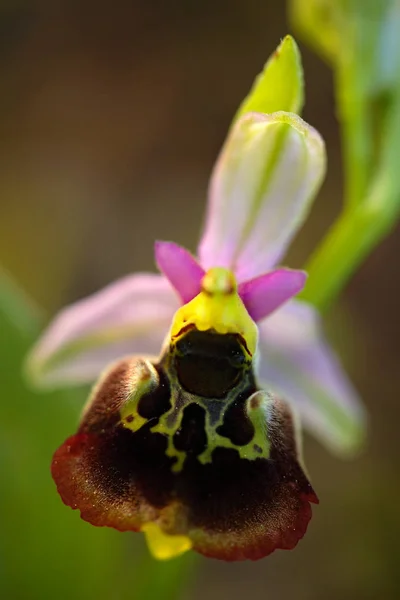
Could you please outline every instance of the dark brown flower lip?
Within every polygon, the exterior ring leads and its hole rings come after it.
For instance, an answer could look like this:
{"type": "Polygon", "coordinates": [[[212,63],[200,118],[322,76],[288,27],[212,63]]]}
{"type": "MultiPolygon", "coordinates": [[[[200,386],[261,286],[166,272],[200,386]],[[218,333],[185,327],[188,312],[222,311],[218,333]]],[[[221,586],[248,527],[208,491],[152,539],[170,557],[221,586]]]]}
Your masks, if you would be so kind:
{"type": "Polygon", "coordinates": [[[218,399],[219,413],[211,419],[212,399],[197,397],[184,391],[164,362],[152,364],[141,358],[122,360],[108,372],[96,388],[91,402],[84,414],[77,434],[69,438],[55,453],[52,465],[52,474],[64,503],[80,511],[83,519],[97,526],[108,526],[123,531],[139,531],[146,523],[155,522],[166,534],[188,536],[194,549],[206,556],[230,561],[261,558],[279,548],[292,549],[303,536],[311,516],[310,503],[318,503],[318,499],[299,463],[295,429],[290,409],[284,402],[256,389],[251,374],[229,393],[222,404],[218,399]]]}
{"type": "MultiPolygon", "coordinates": [[[[100,450],[98,434],[78,434],[68,439],[55,453],[52,466],[52,473],[64,504],[80,510],[82,518],[94,525],[111,527],[121,531],[139,531],[145,522],[169,523],[176,528],[168,533],[185,534],[192,540],[193,549],[208,557],[229,561],[246,560],[258,560],[278,549],[292,549],[305,534],[311,515],[310,503],[318,503],[318,499],[311,487],[303,482],[303,490],[299,491],[298,478],[280,487],[273,483],[273,499],[266,497],[257,484],[245,498],[238,480],[234,481],[227,471],[230,461],[236,476],[242,478],[248,465],[243,464],[241,472],[237,472],[239,461],[233,457],[217,456],[213,480],[208,472],[214,470],[210,464],[200,479],[199,472],[205,468],[197,463],[197,469],[188,468],[188,472],[174,476],[174,489],[165,486],[165,481],[159,481],[163,488],[148,488],[149,482],[143,481],[140,489],[131,481],[125,487],[114,472],[110,478],[109,466],[99,460],[101,453],[96,452],[97,458],[93,460],[93,450],[100,450]],[[218,504],[205,501],[212,493],[218,504]],[[246,519],[249,512],[255,517],[247,523],[246,519]],[[204,483],[207,479],[209,484],[204,490],[204,483]],[[234,503],[240,496],[243,502],[234,503]]],[[[248,472],[247,483],[254,481],[260,463],[248,472]]],[[[266,472],[262,467],[258,473],[261,478],[266,472]]]]}

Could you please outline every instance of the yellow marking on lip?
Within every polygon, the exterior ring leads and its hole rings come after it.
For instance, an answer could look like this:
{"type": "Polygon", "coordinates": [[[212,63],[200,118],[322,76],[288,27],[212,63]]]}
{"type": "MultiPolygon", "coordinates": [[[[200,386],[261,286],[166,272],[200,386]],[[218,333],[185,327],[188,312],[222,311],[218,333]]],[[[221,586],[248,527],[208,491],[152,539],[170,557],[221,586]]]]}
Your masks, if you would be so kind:
{"type": "Polygon", "coordinates": [[[171,342],[174,343],[193,325],[200,331],[213,330],[218,334],[239,334],[244,340],[244,350],[251,359],[254,355],[257,347],[258,331],[256,325],[248,313],[239,295],[236,281],[232,272],[219,266],[210,270],[203,276],[201,292],[190,302],[180,308],[175,314],[171,330],[171,342]]]}
{"type": "Polygon", "coordinates": [[[131,391],[129,397],[121,408],[120,411],[121,423],[124,427],[129,429],[134,432],[138,431],[141,427],[147,423],[148,419],[141,416],[138,412],[138,406],[141,399],[145,394],[150,392],[156,388],[158,384],[158,375],[154,365],[147,361],[146,365],[132,374],[131,391]]]}
{"type": "Polygon", "coordinates": [[[125,428],[129,429],[134,432],[138,431],[140,428],[148,422],[148,419],[140,416],[137,412],[133,412],[131,407],[127,410],[123,411],[121,423],[125,428]]]}
{"type": "Polygon", "coordinates": [[[191,549],[192,547],[192,542],[186,535],[171,535],[164,532],[161,529],[155,522],[149,522],[142,525],[141,530],[145,535],[148,546],[151,553],[157,560],[168,560],[178,556],[191,549]]]}
{"type": "Polygon", "coordinates": [[[173,442],[173,436],[181,425],[182,413],[181,413],[179,421],[172,427],[168,427],[166,424],[166,417],[171,413],[169,412],[161,416],[159,423],[152,427],[150,431],[153,433],[160,433],[166,436],[167,440],[167,448],[165,452],[166,456],[177,459],[175,463],[171,467],[171,471],[175,473],[182,471],[187,454],[185,451],[176,449],[173,442]]]}

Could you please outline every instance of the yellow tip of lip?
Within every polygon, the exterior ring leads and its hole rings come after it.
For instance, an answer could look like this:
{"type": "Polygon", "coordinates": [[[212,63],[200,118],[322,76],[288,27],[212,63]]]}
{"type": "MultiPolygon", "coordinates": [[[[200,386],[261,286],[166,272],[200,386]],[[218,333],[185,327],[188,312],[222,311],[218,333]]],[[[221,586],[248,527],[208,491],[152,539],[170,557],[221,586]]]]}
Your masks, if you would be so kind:
{"type": "Polygon", "coordinates": [[[191,549],[192,547],[192,542],[187,536],[181,535],[171,535],[164,533],[156,523],[150,522],[143,525],[141,529],[145,535],[149,550],[156,560],[168,560],[178,556],[191,549]]]}

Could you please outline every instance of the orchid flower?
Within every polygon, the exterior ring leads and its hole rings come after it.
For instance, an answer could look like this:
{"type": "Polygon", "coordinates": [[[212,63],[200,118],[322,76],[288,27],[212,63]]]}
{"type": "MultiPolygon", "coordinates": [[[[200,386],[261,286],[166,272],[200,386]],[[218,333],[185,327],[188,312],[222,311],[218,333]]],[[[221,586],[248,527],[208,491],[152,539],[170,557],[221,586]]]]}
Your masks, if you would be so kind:
{"type": "Polygon", "coordinates": [[[191,548],[207,556],[229,560],[258,559],[278,548],[293,548],[305,532],[311,516],[310,503],[319,502],[303,468],[299,450],[297,419],[335,450],[348,450],[357,443],[364,413],[353,389],[323,335],[319,316],[311,305],[293,298],[305,285],[306,273],[278,266],[296,232],[303,224],[325,173],[325,150],[320,134],[290,110],[301,110],[302,78],[297,48],[288,36],[267,64],[263,74],[244,103],[230,131],[212,175],[204,230],[195,256],[173,242],[155,242],[155,260],[161,274],[135,273],[64,309],[50,325],[29,356],[29,372],[41,385],[53,386],[94,381],[102,373],[84,410],[78,431],[55,452],[51,470],[64,503],[80,510],[82,518],[95,525],[106,525],[121,530],[143,531],[156,558],[168,558],[191,548]],[[279,83],[273,96],[270,85],[274,77],[279,83]]]}

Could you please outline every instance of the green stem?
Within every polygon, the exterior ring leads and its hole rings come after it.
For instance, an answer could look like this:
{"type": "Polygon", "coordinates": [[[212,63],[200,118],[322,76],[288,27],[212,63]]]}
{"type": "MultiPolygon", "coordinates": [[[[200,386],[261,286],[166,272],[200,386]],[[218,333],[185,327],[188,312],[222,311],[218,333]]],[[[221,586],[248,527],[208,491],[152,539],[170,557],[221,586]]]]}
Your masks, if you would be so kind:
{"type": "Polygon", "coordinates": [[[365,197],[371,172],[371,166],[373,154],[371,117],[370,112],[370,104],[362,90],[354,59],[352,60],[348,57],[344,57],[336,70],[336,98],[337,110],[341,125],[342,146],[344,171],[346,175],[344,183],[344,205],[348,207],[354,207],[361,202],[365,197]]]}
{"type": "Polygon", "coordinates": [[[371,180],[371,168],[368,149],[363,157],[362,148],[364,142],[370,149],[372,132],[367,121],[367,112],[356,125],[353,134],[359,136],[355,142],[350,140],[352,130],[343,125],[343,134],[347,155],[345,169],[346,180],[350,178],[346,193],[354,197],[348,197],[343,211],[311,258],[306,268],[309,274],[309,281],[301,297],[323,310],[335,300],[345,283],[360,264],[390,231],[397,221],[400,211],[400,188],[399,167],[400,145],[400,78],[397,85],[392,91],[390,104],[382,124],[382,144],[379,150],[379,158],[375,163],[375,174],[371,180]]]}
{"type": "Polygon", "coordinates": [[[301,297],[321,310],[325,310],[335,299],[351,275],[372,250],[387,234],[396,222],[400,207],[396,196],[399,190],[385,177],[376,179],[369,198],[367,202],[357,207],[344,210],[306,266],[309,276],[309,281],[301,297]]]}

